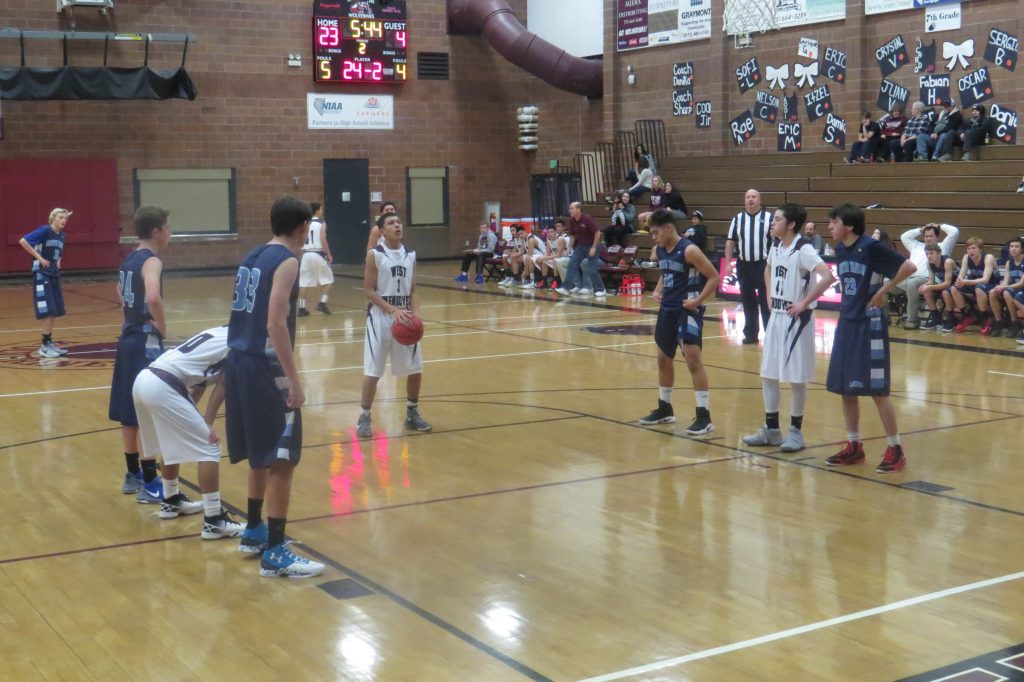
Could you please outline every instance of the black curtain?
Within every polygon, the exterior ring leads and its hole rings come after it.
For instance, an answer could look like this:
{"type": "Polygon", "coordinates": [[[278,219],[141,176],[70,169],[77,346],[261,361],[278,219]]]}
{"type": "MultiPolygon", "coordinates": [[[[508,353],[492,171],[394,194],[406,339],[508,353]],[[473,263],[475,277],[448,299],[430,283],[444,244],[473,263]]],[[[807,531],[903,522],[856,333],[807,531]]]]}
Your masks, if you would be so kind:
{"type": "Polygon", "coordinates": [[[0,95],[3,99],[18,100],[112,100],[135,99],[170,99],[175,98],[193,100],[197,97],[197,91],[184,66],[173,69],[86,67],[65,66],[57,68],[42,68],[26,67],[0,68],[0,95]]]}

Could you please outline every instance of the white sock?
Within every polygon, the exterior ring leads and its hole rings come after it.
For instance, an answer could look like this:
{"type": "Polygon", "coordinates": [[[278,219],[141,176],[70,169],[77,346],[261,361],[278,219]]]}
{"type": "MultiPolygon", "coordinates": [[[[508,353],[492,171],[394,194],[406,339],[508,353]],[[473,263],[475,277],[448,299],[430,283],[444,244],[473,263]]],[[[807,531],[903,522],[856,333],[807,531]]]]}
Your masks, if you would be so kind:
{"type": "Polygon", "coordinates": [[[365,408],[361,407],[360,417],[361,416],[370,417],[371,415],[371,411],[369,408],[365,408]]]}
{"type": "Polygon", "coordinates": [[[780,401],[780,383],[778,380],[762,377],[762,390],[765,412],[770,413],[778,413],[780,401]]]}
{"type": "Polygon", "coordinates": [[[202,500],[204,511],[204,515],[208,518],[218,517],[222,512],[220,493],[218,492],[206,493],[202,494],[202,500]]]}
{"type": "Polygon", "coordinates": [[[172,479],[164,477],[162,481],[164,498],[166,500],[179,493],[178,478],[172,479]]]}
{"type": "Polygon", "coordinates": [[[695,390],[696,405],[698,408],[702,408],[709,409],[710,392],[706,390],[695,390]]]}
{"type": "Polygon", "coordinates": [[[418,401],[407,400],[407,409],[418,409],[418,401]]]}
{"type": "Polygon", "coordinates": [[[860,436],[859,432],[848,432],[848,441],[852,443],[860,441],[860,436]]]}
{"type": "Polygon", "coordinates": [[[305,308],[306,302],[304,298],[299,298],[298,301],[298,307],[301,308],[305,308]]]}
{"type": "Polygon", "coordinates": [[[326,294],[322,294],[320,302],[322,303],[326,303],[328,300],[328,295],[326,294]]]}
{"type": "Polygon", "coordinates": [[[672,387],[659,387],[659,399],[667,403],[671,403],[672,391],[672,387]]]}
{"type": "Polygon", "coordinates": [[[891,447],[900,446],[900,437],[898,433],[895,435],[887,436],[888,445],[891,447]]]}
{"type": "Polygon", "coordinates": [[[791,383],[791,415],[796,416],[803,416],[804,414],[807,396],[807,383],[791,383]]]}

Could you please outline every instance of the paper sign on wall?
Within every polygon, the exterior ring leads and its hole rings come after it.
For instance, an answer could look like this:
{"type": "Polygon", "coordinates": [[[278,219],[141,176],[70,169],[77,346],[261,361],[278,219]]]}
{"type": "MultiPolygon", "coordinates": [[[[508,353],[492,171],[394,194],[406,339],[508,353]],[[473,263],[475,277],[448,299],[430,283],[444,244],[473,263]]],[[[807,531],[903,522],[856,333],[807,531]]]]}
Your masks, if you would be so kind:
{"type": "Polygon", "coordinates": [[[712,103],[709,99],[708,101],[700,101],[696,102],[696,127],[701,129],[706,128],[710,128],[712,123],[712,103]]]}
{"type": "Polygon", "coordinates": [[[1011,71],[1015,70],[1019,48],[1019,38],[996,28],[992,28],[989,33],[984,56],[985,60],[1011,71]]]}
{"type": "Polygon", "coordinates": [[[1006,144],[1016,144],[1017,124],[1017,112],[1004,106],[993,104],[990,110],[990,117],[991,135],[996,139],[1006,144]]]}
{"type": "Polygon", "coordinates": [[[951,95],[951,79],[949,74],[929,74],[919,76],[920,97],[919,98],[927,107],[940,106],[950,101],[951,95]]]}
{"type": "Polygon", "coordinates": [[[909,99],[910,93],[909,89],[889,80],[883,80],[876,103],[879,109],[890,113],[895,108],[904,109],[909,99]]]}
{"type": "Polygon", "coordinates": [[[965,110],[975,104],[991,99],[994,94],[989,72],[987,67],[982,67],[965,75],[958,79],[958,89],[961,102],[961,107],[965,110]]]}
{"type": "Polygon", "coordinates": [[[821,140],[839,149],[845,149],[846,131],[846,120],[829,112],[826,118],[826,123],[821,140]]]}
{"type": "Polygon", "coordinates": [[[729,127],[731,135],[736,146],[742,145],[757,133],[750,110],[746,110],[736,118],[730,121],[729,127]]]}
{"type": "Polygon", "coordinates": [[[756,96],[756,101],[754,109],[754,115],[759,119],[773,123],[776,121],[780,104],[780,98],[767,91],[758,90],[756,96]]]}
{"type": "Polygon", "coordinates": [[[779,123],[777,126],[777,151],[782,152],[795,152],[800,151],[802,144],[802,127],[800,123],[790,123],[779,123]]]}
{"type": "Polygon", "coordinates": [[[945,4],[932,6],[925,9],[925,32],[929,33],[954,30],[960,30],[962,18],[961,6],[958,2],[957,4],[945,4]]]}
{"type": "Polygon", "coordinates": [[[821,65],[823,75],[836,82],[841,83],[845,82],[847,57],[846,53],[830,47],[826,47],[824,51],[824,58],[821,65]]]}
{"type": "Polygon", "coordinates": [[[875,56],[883,78],[893,73],[907,63],[908,57],[906,50],[906,44],[902,35],[898,35],[885,44],[876,49],[875,56]]]}
{"type": "Polygon", "coordinates": [[[824,84],[804,95],[804,101],[807,111],[809,121],[812,122],[827,115],[832,109],[832,104],[830,92],[828,86],[824,84]]]}
{"type": "Polygon", "coordinates": [[[816,39],[808,38],[799,38],[798,53],[797,51],[798,56],[814,60],[818,60],[819,44],[816,39]]]}
{"type": "Polygon", "coordinates": [[[741,93],[745,93],[760,83],[761,79],[761,73],[758,61],[756,57],[752,58],[735,70],[737,83],[741,93]]]}

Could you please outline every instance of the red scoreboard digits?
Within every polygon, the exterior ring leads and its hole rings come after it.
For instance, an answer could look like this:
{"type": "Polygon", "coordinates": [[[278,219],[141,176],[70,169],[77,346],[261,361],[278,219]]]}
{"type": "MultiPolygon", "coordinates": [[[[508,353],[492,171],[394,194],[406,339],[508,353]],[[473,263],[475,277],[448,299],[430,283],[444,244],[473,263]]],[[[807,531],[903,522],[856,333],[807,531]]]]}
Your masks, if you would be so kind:
{"type": "Polygon", "coordinates": [[[377,0],[348,1],[342,0],[314,0],[313,25],[314,80],[318,82],[405,82],[407,78],[407,20],[405,0],[395,0],[382,4],[377,0]]]}

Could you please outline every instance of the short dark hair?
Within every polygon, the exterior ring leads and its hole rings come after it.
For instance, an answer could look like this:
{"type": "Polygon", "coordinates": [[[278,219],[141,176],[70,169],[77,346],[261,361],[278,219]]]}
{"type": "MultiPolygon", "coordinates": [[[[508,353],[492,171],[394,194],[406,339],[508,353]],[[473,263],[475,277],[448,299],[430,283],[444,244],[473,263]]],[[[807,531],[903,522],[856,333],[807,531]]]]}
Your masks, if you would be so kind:
{"type": "Polygon", "coordinates": [[[386,220],[390,217],[394,217],[399,218],[398,214],[394,212],[388,211],[390,212],[383,213],[377,218],[376,223],[378,229],[383,230],[386,220]]]}
{"type": "Polygon", "coordinates": [[[275,236],[287,236],[304,227],[312,218],[312,212],[309,204],[294,197],[286,196],[275,201],[270,210],[270,219],[272,231],[275,236]]]}
{"type": "Polygon", "coordinates": [[[561,219],[558,219],[554,221],[554,225],[556,226],[560,224],[564,227],[565,227],[565,221],[561,219]]]}
{"type": "Polygon", "coordinates": [[[830,220],[838,218],[843,224],[852,229],[853,232],[858,235],[863,235],[865,230],[865,215],[863,209],[849,202],[837,205],[830,210],[827,216],[830,220]]]}
{"type": "Polygon", "coordinates": [[[807,211],[803,206],[795,203],[788,202],[780,205],[777,210],[781,211],[786,221],[795,223],[794,228],[795,232],[800,232],[805,224],[807,216],[807,211]]]}
{"type": "Polygon", "coordinates": [[[314,215],[319,211],[322,205],[320,202],[310,202],[309,206],[311,210],[314,215]]]}
{"type": "Polygon", "coordinates": [[[169,211],[161,206],[150,205],[148,206],[140,206],[136,211],[134,215],[134,229],[139,239],[149,239],[155,230],[163,227],[167,223],[169,216],[169,211]]]}
{"type": "Polygon", "coordinates": [[[872,117],[872,112],[866,110],[862,112],[862,118],[865,118],[870,120],[872,117]]]}
{"type": "Polygon", "coordinates": [[[397,205],[392,201],[383,201],[380,207],[383,212],[386,206],[391,206],[394,210],[390,212],[397,212],[397,205]]]}
{"type": "Polygon", "coordinates": [[[675,227],[675,218],[672,212],[667,209],[661,208],[653,212],[650,218],[650,225],[656,227],[662,227],[668,225],[675,227]]]}
{"type": "Polygon", "coordinates": [[[1015,243],[1015,242],[1023,248],[1024,248],[1024,238],[1020,237],[1014,237],[1009,239],[1007,243],[1007,248],[1011,244],[1015,243]]]}
{"type": "Polygon", "coordinates": [[[941,254],[941,245],[934,243],[930,244],[926,244],[924,248],[925,252],[936,252],[941,254]]]}
{"type": "Polygon", "coordinates": [[[933,223],[926,225],[922,228],[922,234],[927,234],[930,232],[934,232],[934,234],[937,238],[939,236],[941,231],[939,226],[933,223]]]}
{"type": "Polygon", "coordinates": [[[644,169],[649,168],[649,163],[646,157],[640,157],[637,162],[637,164],[640,169],[644,169]]]}

